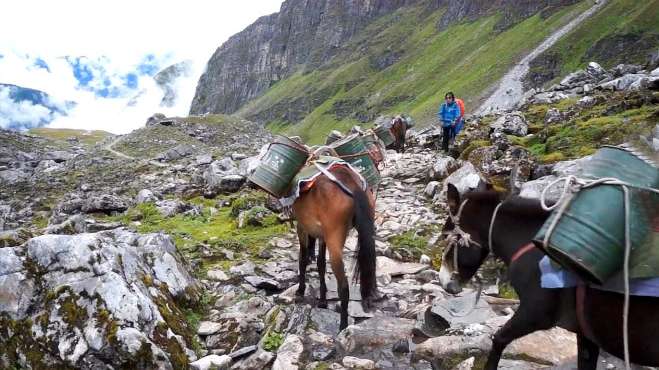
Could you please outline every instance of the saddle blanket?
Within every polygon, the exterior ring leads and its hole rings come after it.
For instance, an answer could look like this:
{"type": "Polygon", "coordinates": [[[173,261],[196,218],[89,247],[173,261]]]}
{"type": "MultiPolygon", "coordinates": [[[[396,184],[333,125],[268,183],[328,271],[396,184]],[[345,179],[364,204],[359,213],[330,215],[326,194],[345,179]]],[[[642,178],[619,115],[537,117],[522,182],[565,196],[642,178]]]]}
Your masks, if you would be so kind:
{"type": "MultiPolygon", "coordinates": [[[[554,264],[547,255],[540,260],[539,265],[541,272],[541,288],[568,288],[575,287],[582,282],[577,275],[554,264]]],[[[634,278],[630,279],[630,295],[643,296],[659,297],[659,277],[653,277],[651,278],[634,278]]],[[[624,283],[622,270],[612,277],[603,285],[588,284],[590,287],[598,289],[620,293],[624,293],[624,283]]]]}
{"type": "Polygon", "coordinates": [[[347,162],[339,158],[327,156],[320,156],[320,157],[301,169],[291,182],[292,186],[288,196],[280,199],[279,200],[283,207],[290,207],[300,195],[311,188],[316,178],[320,175],[329,171],[338,166],[343,166],[349,168],[361,179],[362,189],[366,191],[368,184],[359,171],[352,166],[347,162]]]}

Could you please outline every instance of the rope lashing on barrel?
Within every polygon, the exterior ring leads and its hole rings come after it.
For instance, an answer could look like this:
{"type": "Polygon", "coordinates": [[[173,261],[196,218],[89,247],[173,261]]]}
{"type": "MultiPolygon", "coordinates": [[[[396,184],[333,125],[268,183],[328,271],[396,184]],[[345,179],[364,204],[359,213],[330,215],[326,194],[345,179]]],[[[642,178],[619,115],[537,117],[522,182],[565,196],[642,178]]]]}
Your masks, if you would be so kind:
{"type": "Polygon", "coordinates": [[[629,335],[628,324],[630,292],[629,283],[629,262],[631,246],[630,235],[630,212],[629,207],[630,199],[629,188],[634,188],[659,194],[658,189],[630,184],[615,178],[584,179],[572,175],[563,177],[557,179],[548,185],[541,193],[540,200],[542,208],[547,211],[552,211],[557,208],[556,215],[549,226],[546,234],[543,240],[543,245],[545,249],[548,247],[549,241],[558,223],[566,211],[571,202],[580,190],[602,185],[620,186],[624,195],[624,219],[625,241],[623,269],[624,291],[623,322],[623,340],[625,368],[630,370],[629,349],[629,335]],[[548,190],[560,182],[565,182],[558,201],[550,207],[545,202],[548,190]]]}

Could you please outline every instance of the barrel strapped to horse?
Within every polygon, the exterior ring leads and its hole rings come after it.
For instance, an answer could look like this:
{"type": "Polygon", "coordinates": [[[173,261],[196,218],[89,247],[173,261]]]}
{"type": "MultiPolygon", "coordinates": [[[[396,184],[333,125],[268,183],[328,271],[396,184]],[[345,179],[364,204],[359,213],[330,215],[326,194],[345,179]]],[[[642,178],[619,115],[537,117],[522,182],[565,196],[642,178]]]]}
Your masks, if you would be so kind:
{"type": "Polygon", "coordinates": [[[368,184],[360,172],[349,163],[339,158],[322,155],[314,159],[310,159],[294,178],[291,184],[291,188],[288,196],[279,199],[280,203],[286,208],[290,207],[301,194],[311,189],[314,185],[316,178],[321,175],[324,175],[337,185],[347,195],[352,196],[350,189],[332,174],[331,170],[337,166],[343,166],[350,169],[360,180],[362,190],[368,189],[368,184]]]}

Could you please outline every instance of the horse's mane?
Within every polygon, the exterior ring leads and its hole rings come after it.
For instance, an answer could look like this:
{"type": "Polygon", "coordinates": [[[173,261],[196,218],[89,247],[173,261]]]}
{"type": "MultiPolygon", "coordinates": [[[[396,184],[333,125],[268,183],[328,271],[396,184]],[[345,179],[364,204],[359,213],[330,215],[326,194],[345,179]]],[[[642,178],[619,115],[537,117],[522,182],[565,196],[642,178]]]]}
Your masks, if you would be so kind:
{"type": "Polygon", "coordinates": [[[534,217],[548,217],[548,212],[543,209],[538,199],[528,198],[521,197],[517,195],[511,195],[504,198],[503,194],[492,190],[467,193],[464,198],[479,202],[488,202],[495,203],[504,202],[500,210],[501,211],[514,213],[521,216],[534,217]]]}

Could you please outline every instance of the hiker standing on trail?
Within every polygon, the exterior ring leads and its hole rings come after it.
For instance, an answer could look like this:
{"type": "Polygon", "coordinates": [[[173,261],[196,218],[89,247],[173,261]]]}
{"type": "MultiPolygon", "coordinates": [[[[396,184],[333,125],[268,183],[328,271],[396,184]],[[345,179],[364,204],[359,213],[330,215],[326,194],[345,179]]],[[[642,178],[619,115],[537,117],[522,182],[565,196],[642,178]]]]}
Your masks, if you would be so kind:
{"type": "Polygon", "coordinates": [[[458,105],[455,101],[455,97],[452,92],[448,92],[445,96],[445,102],[439,107],[438,116],[440,122],[442,126],[442,148],[446,154],[449,150],[449,141],[453,135],[453,131],[460,116],[460,109],[458,105]]]}

